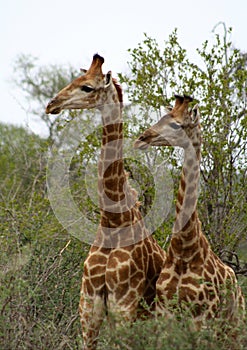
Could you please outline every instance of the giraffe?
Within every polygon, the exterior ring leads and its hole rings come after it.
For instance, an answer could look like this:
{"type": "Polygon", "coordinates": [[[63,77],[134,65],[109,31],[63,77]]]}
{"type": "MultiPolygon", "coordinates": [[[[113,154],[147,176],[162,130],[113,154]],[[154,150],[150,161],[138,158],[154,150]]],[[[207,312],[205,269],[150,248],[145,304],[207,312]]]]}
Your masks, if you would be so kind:
{"type": "Polygon", "coordinates": [[[155,146],[178,146],[184,149],[184,159],[176,204],[176,217],[170,243],[167,250],[167,256],[160,275],[156,283],[157,297],[156,309],[158,314],[163,314],[170,318],[173,314],[174,303],[176,308],[189,311],[192,316],[193,328],[198,330],[205,325],[206,320],[218,318],[228,320],[230,324],[235,324],[243,319],[245,307],[244,298],[234,272],[231,268],[223,263],[212,250],[201,228],[201,223],[197,211],[197,194],[200,170],[201,144],[202,143],[199,110],[197,104],[189,113],[188,105],[193,99],[188,96],[175,95],[176,100],[174,108],[157,123],[145,131],[136,141],[134,145],[135,148],[144,149],[150,145],[155,146]]]}
{"type": "Polygon", "coordinates": [[[94,242],[84,263],[84,267],[79,308],[85,349],[96,349],[99,330],[105,313],[117,315],[116,324],[120,319],[132,321],[138,316],[142,297],[151,308],[154,300],[156,289],[155,285],[165,258],[165,253],[145,227],[139,208],[136,191],[130,187],[124,167],[123,158],[123,130],[122,109],[123,103],[121,87],[109,72],[104,76],[102,69],[104,58],[95,53],[90,67],[83,76],[75,79],[52,99],[47,106],[46,113],[56,114],[65,109],[82,109],[97,108],[101,113],[103,126],[101,152],[98,164],[98,191],[100,210],[100,221],[94,242]]]}

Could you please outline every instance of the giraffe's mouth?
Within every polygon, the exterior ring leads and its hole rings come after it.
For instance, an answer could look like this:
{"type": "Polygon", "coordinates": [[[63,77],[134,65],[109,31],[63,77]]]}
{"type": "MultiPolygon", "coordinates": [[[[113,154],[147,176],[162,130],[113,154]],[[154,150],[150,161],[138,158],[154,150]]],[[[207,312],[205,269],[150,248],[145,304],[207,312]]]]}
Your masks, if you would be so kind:
{"type": "Polygon", "coordinates": [[[134,148],[136,149],[145,150],[150,146],[171,146],[175,144],[176,143],[172,141],[174,140],[170,140],[168,141],[167,139],[163,138],[159,135],[156,137],[151,137],[153,136],[146,137],[143,135],[142,134],[134,143],[134,148]]]}
{"type": "Polygon", "coordinates": [[[60,108],[56,108],[54,109],[53,109],[49,112],[47,113],[52,114],[58,114],[62,111],[61,110],[60,108]]]}
{"type": "Polygon", "coordinates": [[[46,114],[58,114],[60,113],[62,109],[61,106],[58,106],[58,102],[56,98],[55,98],[51,100],[48,104],[46,108],[46,114]]]}
{"type": "Polygon", "coordinates": [[[146,150],[149,146],[150,145],[146,142],[138,139],[138,141],[137,139],[134,143],[134,147],[135,149],[146,150]]]}

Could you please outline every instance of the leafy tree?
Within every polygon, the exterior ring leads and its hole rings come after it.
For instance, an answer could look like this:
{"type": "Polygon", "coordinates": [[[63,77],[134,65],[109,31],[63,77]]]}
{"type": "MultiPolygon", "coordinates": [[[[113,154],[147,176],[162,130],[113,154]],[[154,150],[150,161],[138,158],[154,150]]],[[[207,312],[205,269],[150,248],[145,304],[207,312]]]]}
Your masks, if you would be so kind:
{"type": "MultiPolygon", "coordinates": [[[[246,239],[246,133],[246,89],[247,73],[246,66],[247,56],[233,46],[230,40],[231,29],[221,23],[214,27],[215,37],[214,41],[205,41],[197,51],[200,64],[191,62],[185,49],[180,45],[176,29],[170,34],[162,49],[155,39],[145,34],[143,42],[139,43],[136,48],[129,50],[131,58],[129,64],[130,74],[118,76],[127,88],[128,99],[133,104],[124,108],[127,118],[125,133],[128,138],[134,138],[145,128],[156,121],[164,114],[167,107],[173,103],[173,93],[192,94],[200,103],[204,139],[201,168],[201,185],[199,207],[203,228],[215,250],[222,256],[229,252],[225,258],[229,263],[239,263],[228,260],[235,258],[233,254],[246,239]],[[223,34],[216,33],[222,24],[223,34]]],[[[72,192],[80,208],[85,210],[90,217],[93,209],[93,217],[97,219],[97,210],[88,197],[85,181],[85,170],[89,164],[96,164],[101,135],[94,122],[97,118],[91,114],[80,114],[76,112],[66,112],[52,121],[44,114],[45,104],[50,97],[55,95],[60,88],[64,87],[76,74],[71,67],[66,68],[57,66],[38,67],[35,59],[25,56],[20,56],[16,64],[17,84],[23,87],[27,98],[35,101],[34,112],[47,123],[50,130],[50,139],[59,143],[59,132],[64,129],[71,118],[81,118],[76,127],[80,129],[81,140],[75,153],[71,166],[73,182],[72,192]],[[90,132],[95,127],[98,131],[90,132]]],[[[138,184],[141,199],[143,203],[143,214],[147,213],[152,204],[155,193],[153,182],[145,181],[145,176],[151,178],[152,170],[166,157],[171,165],[169,169],[176,184],[179,181],[182,153],[178,149],[151,149],[148,154],[135,155],[135,159],[126,160],[126,168],[138,184]],[[141,171],[135,170],[145,161],[146,165],[142,179],[141,171]]],[[[166,219],[162,227],[156,231],[156,236],[164,245],[167,236],[171,231],[173,212],[166,219]]]]}
{"type": "MultiPolygon", "coordinates": [[[[23,92],[30,105],[30,113],[37,118],[42,120],[45,124],[47,128],[51,142],[55,140],[59,127],[58,116],[51,116],[46,114],[45,111],[46,106],[49,100],[60,90],[79,74],[70,66],[65,67],[57,65],[41,66],[39,64],[38,59],[29,55],[23,54],[18,56],[15,62],[14,69],[15,76],[13,77],[16,84],[23,92]]],[[[60,115],[59,119],[61,119],[60,115]]]]}
{"type": "MultiPolygon", "coordinates": [[[[227,29],[223,23],[223,35],[216,32],[218,25],[214,28],[215,38],[213,42],[205,41],[198,51],[200,64],[194,63],[189,60],[186,50],[181,47],[179,43],[176,29],[172,33],[161,50],[157,41],[146,34],[144,40],[135,48],[129,50],[131,58],[129,64],[130,74],[124,75],[120,74],[121,82],[127,86],[127,92],[130,101],[139,105],[142,113],[142,118],[138,117],[134,119],[138,136],[145,126],[152,124],[163,113],[164,107],[172,103],[174,93],[187,94],[193,95],[200,104],[203,132],[203,146],[201,170],[201,186],[199,202],[200,215],[204,231],[215,249],[222,257],[225,253],[229,253],[225,259],[234,266],[236,271],[241,267],[234,261],[234,253],[237,248],[246,241],[247,214],[246,197],[247,190],[246,182],[247,112],[246,108],[247,78],[247,56],[238,49],[234,48],[230,40],[231,28],[227,29]]],[[[162,149],[163,156],[169,157],[171,164],[178,170],[178,154],[172,150],[162,149]]]]}

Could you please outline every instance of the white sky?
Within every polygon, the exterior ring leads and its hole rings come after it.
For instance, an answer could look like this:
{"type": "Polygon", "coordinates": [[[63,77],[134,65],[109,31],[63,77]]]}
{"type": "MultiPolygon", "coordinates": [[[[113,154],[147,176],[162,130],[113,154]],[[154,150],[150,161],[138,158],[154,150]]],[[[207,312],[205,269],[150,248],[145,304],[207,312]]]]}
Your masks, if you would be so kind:
{"type": "Polygon", "coordinates": [[[247,52],[247,0],[178,0],[174,1],[158,0],[103,0],[0,0],[0,45],[1,49],[0,60],[1,73],[0,78],[0,88],[1,104],[0,121],[28,126],[34,132],[42,132],[42,126],[34,121],[34,117],[25,111],[28,107],[21,90],[16,88],[11,82],[13,75],[13,63],[18,54],[30,54],[39,58],[40,64],[72,64],[74,68],[89,67],[93,54],[97,52],[105,58],[104,71],[112,70],[113,74],[119,72],[127,72],[128,48],[134,48],[144,37],[144,32],[155,38],[161,43],[166,40],[174,28],[178,27],[178,36],[180,44],[186,49],[192,58],[196,55],[195,49],[200,46],[207,39],[212,38],[212,29],[218,22],[222,21],[233,28],[232,40],[236,48],[240,48],[243,52],[247,52]]]}

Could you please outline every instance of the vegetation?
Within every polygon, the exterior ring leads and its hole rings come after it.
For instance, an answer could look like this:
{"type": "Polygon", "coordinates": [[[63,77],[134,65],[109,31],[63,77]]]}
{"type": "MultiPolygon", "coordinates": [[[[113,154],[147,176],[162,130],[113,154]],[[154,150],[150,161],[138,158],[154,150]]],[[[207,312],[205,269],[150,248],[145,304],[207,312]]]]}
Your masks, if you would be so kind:
{"type": "MultiPolygon", "coordinates": [[[[57,218],[50,201],[48,156],[59,153],[66,160],[69,154],[68,172],[71,195],[82,215],[97,226],[99,214],[97,205],[96,182],[97,178],[96,167],[101,135],[98,113],[63,112],[59,117],[49,117],[44,114],[46,102],[78,74],[70,67],[39,67],[38,62],[30,56],[20,56],[16,63],[16,81],[31,102],[32,113],[45,124],[49,135],[45,140],[23,128],[10,125],[0,124],[0,263],[0,348],[6,350],[21,349],[82,349],[79,319],[77,311],[83,263],[88,251],[90,239],[67,231],[57,218]]],[[[138,46],[130,51],[129,74],[119,76],[131,104],[125,107],[126,122],[125,129],[126,142],[130,148],[134,139],[144,128],[160,118],[167,106],[173,103],[172,96],[175,92],[193,94],[196,100],[200,101],[204,139],[201,169],[201,186],[198,205],[204,231],[217,254],[235,269],[247,298],[247,239],[247,175],[246,170],[247,126],[246,93],[247,71],[246,66],[247,56],[233,46],[229,40],[231,30],[224,27],[223,35],[215,34],[215,42],[206,41],[198,51],[200,64],[191,63],[186,51],[181,47],[175,29],[161,49],[155,39],[146,36],[138,46]]],[[[202,332],[193,332],[189,325],[189,318],[169,321],[163,319],[139,320],[133,325],[126,325],[122,328],[110,330],[106,321],[100,334],[99,349],[162,349],[245,349],[247,345],[246,323],[240,331],[238,340],[233,340],[225,335],[215,339],[213,331],[217,324],[210,324],[202,332]]],[[[130,173],[130,179],[138,190],[143,204],[142,210],[145,216],[149,212],[158,196],[159,186],[154,170],[166,158],[167,172],[165,188],[171,186],[172,195],[167,208],[160,202],[162,221],[152,215],[151,226],[155,228],[155,235],[161,245],[165,248],[171,231],[174,214],[173,208],[176,192],[172,183],[177,184],[181,167],[181,153],[173,149],[153,149],[144,154],[127,150],[126,167],[130,173]]],[[[83,233],[88,227],[80,226],[83,233]]]]}
{"type": "Polygon", "coordinates": [[[149,350],[172,350],[176,349],[181,350],[192,350],[190,349],[206,350],[210,349],[215,350],[221,350],[225,349],[230,350],[237,349],[235,350],[245,349],[247,344],[246,329],[242,330],[245,335],[238,338],[237,340],[230,337],[227,333],[223,334],[219,337],[216,337],[214,330],[215,324],[209,324],[207,328],[199,332],[194,331],[191,329],[191,325],[188,319],[184,319],[179,321],[165,319],[161,318],[156,320],[137,321],[134,325],[127,325],[115,331],[109,331],[109,327],[104,328],[104,336],[101,335],[98,348],[101,350],[120,348],[118,349],[149,350]]]}
{"type": "MultiPolygon", "coordinates": [[[[246,92],[247,72],[246,68],[247,56],[242,54],[238,49],[234,48],[228,40],[231,30],[224,27],[225,31],[223,37],[215,33],[215,42],[211,43],[206,41],[198,51],[201,64],[197,65],[189,60],[186,51],[179,45],[176,29],[169,37],[162,51],[156,41],[146,35],[144,41],[136,48],[130,51],[132,60],[129,64],[131,74],[126,76],[120,75],[121,81],[127,85],[127,92],[132,101],[139,105],[143,113],[141,122],[136,117],[135,122],[142,127],[149,125],[163,113],[164,106],[173,104],[173,94],[176,93],[193,95],[200,103],[201,119],[203,130],[203,146],[201,172],[201,183],[199,203],[199,207],[203,230],[207,235],[214,249],[223,258],[226,252],[235,252],[241,244],[246,242],[247,213],[246,198],[246,158],[247,136],[246,92]]],[[[163,151],[172,166],[178,169],[180,159],[173,149],[163,151]]],[[[180,174],[180,170],[173,174],[176,183],[178,182],[175,176],[180,174]]],[[[229,253],[227,260],[234,260],[233,256],[229,253]]],[[[236,269],[242,269],[236,263],[236,269]]]]}

